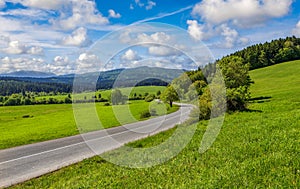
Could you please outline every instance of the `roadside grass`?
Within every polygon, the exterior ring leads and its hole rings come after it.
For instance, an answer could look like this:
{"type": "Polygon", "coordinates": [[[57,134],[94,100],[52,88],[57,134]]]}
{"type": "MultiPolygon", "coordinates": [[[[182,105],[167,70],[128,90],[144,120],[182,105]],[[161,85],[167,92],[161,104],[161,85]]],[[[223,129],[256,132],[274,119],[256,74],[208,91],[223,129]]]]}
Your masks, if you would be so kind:
{"type": "MultiPolygon", "coordinates": [[[[6,106],[0,107],[0,131],[1,135],[0,142],[0,149],[2,149],[49,140],[75,135],[83,132],[87,132],[100,129],[96,124],[85,125],[81,127],[76,127],[72,105],[70,104],[58,104],[56,105],[41,105],[19,106],[6,106]]],[[[142,120],[139,115],[144,111],[154,107],[156,109],[157,115],[163,115],[167,113],[171,113],[176,111],[180,108],[177,105],[171,108],[167,105],[161,104],[153,106],[153,102],[149,103],[142,100],[137,101],[129,101],[129,105],[104,106],[104,103],[97,103],[95,104],[98,116],[104,128],[108,128],[122,125],[123,124],[130,123],[142,120]],[[117,117],[113,114],[117,113],[117,117]]],[[[84,107],[95,107],[90,103],[81,105],[84,107]]]]}
{"type": "MultiPolygon", "coordinates": [[[[162,165],[141,169],[134,169],[121,167],[108,162],[97,156],[57,171],[12,187],[13,188],[128,188],[300,188],[300,182],[300,95],[300,80],[299,76],[300,60],[251,71],[251,78],[256,82],[252,87],[252,96],[260,100],[253,100],[249,106],[250,111],[227,114],[221,131],[212,147],[206,152],[200,155],[199,150],[202,137],[206,129],[207,121],[201,121],[192,140],[180,154],[162,165]]],[[[172,135],[174,129],[153,136],[127,145],[135,147],[149,147],[157,145],[166,140],[172,135]]]]}

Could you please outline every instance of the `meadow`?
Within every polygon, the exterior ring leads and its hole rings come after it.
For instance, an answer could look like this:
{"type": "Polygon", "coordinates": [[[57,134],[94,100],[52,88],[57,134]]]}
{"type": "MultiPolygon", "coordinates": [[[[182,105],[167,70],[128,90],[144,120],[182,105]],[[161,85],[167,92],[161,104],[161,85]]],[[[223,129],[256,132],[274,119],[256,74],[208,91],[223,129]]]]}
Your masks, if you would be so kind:
{"type": "MultiPolygon", "coordinates": [[[[135,94],[144,96],[146,94],[144,93],[152,94],[156,95],[157,91],[164,91],[165,87],[163,86],[142,86],[138,87],[135,87],[131,88],[129,87],[120,89],[123,95],[132,96],[135,94]]],[[[83,100],[84,98],[89,99],[93,99],[94,96],[98,97],[99,94],[101,94],[102,98],[107,99],[109,98],[111,94],[111,90],[98,90],[100,91],[92,92],[87,92],[76,94],[76,99],[81,99],[83,100]]],[[[66,95],[47,95],[43,96],[38,96],[34,99],[39,100],[53,98],[57,99],[58,100],[63,100],[68,96],[66,95]]]]}
{"type": "MultiPolygon", "coordinates": [[[[91,125],[87,125],[82,128],[77,127],[75,122],[72,104],[55,104],[53,105],[39,105],[17,106],[4,106],[0,107],[0,130],[1,134],[0,143],[0,149],[49,140],[59,138],[75,135],[83,132],[87,132],[100,129],[91,125]]],[[[166,104],[160,104],[153,102],[150,103],[143,100],[137,100],[135,101],[129,101],[127,105],[105,106],[105,103],[96,103],[95,106],[100,120],[104,128],[108,128],[118,126],[122,124],[130,123],[146,119],[140,117],[141,113],[150,109],[156,109],[156,116],[162,115],[176,111],[179,107],[175,105],[172,109],[166,104]],[[113,115],[117,112],[119,116],[117,117],[113,115]]],[[[141,87],[136,91],[145,93],[147,91],[150,93],[156,93],[157,89],[164,89],[161,87],[141,87]]],[[[82,104],[83,108],[86,106],[94,105],[89,103],[87,104],[82,104]]],[[[108,93],[111,91],[105,91],[108,93]]]]}
{"type": "MultiPolygon", "coordinates": [[[[300,80],[299,75],[300,61],[294,61],[252,71],[251,78],[255,83],[251,88],[253,99],[249,102],[248,111],[227,114],[221,131],[212,147],[206,152],[200,155],[199,150],[202,137],[206,129],[207,121],[198,122],[196,133],[191,141],[179,155],[167,162],[155,167],[140,169],[135,169],[120,167],[106,161],[99,157],[95,157],[57,171],[12,187],[13,188],[137,188],[300,188],[300,182],[300,95],[300,80]]],[[[171,136],[174,130],[173,129],[148,138],[127,145],[137,147],[148,147],[157,145],[171,136]]]]}

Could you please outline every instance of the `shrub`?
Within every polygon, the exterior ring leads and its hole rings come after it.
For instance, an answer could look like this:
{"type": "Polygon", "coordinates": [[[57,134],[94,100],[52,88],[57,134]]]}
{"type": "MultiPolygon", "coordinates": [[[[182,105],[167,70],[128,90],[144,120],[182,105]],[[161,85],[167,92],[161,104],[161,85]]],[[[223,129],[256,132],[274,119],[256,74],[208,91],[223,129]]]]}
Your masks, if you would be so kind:
{"type": "Polygon", "coordinates": [[[151,116],[151,112],[150,114],[149,110],[145,110],[147,111],[143,111],[140,116],[141,119],[146,118],[152,117],[151,116]]]}
{"type": "Polygon", "coordinates": [[[145,98],[145,101],[148,102],[150,102],[154,100],[155,98],[156,97],[152,94],[149,95],[148,94],[145,98]]]}
{"type": "Polygon", "coordinates": [[[150,109],[150,114],[153,116],[157,116],[157,113],[155,109],[150,109]]]}

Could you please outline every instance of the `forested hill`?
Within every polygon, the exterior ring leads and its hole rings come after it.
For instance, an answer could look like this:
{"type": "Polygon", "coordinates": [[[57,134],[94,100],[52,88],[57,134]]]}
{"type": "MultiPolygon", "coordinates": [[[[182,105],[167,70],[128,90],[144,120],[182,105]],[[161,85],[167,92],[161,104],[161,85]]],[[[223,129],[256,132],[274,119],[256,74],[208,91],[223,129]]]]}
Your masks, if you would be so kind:
{"type": "Polygon", "coordinates": [[[248,47],[240,51],[238,51],[228,56],[224,57],[225,58],[231,56],[237,56],[243,58],[245,64],[248,63],[250,64],[250,70],[251,70],[268,66],[288,61],[296,60],[300,59],[300,38],[296,38],[295,36],[291,37],[288,37],[284,39],[282,39],[272,40],[271,42],[267,42],[263,44],[259,44],[251,46],[248,47]]]}

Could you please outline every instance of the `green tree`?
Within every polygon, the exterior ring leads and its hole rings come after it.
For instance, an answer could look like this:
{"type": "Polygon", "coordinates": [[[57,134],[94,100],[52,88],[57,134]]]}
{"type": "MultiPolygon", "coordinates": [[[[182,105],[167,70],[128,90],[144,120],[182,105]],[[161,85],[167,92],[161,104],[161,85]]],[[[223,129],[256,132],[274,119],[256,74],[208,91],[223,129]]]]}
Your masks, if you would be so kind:
{"type": "Polygon", "coordinates": [[[240,57],[234,56],[229,56],[231,57],[226,57],[217,62],[220,68],[224,78],[225,84],[227,90],[226,94],[227,98],[227,106],[228,110],[242,110],[246,109],[246,104],[247,100],[250,96],[249,88],[251,83],[251,80],[249,74],[249,66],[250,65],[242,63],[245,61],[240,57]]]}
{"type": "Polygon", "coordinates": [[[172,108],[173,105],[173,102],[177,100],[179,100],[179,98],[178,94],[174,88],[173,86],[168,86],[163,92],[160,97],[164,102],[168,102],[172,108]]]}
{"type": "Polygon", "coordinates": [[[121,103],[122,104],[126,103],[125,102],[125,95],[124,97],[119,89],[114,89],[112,92],[111,97],[111,101],[113,105],[116,105],[121,103]]]}

